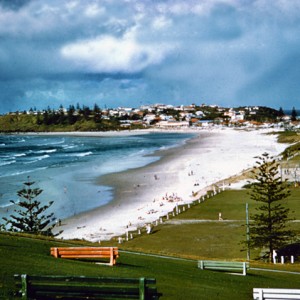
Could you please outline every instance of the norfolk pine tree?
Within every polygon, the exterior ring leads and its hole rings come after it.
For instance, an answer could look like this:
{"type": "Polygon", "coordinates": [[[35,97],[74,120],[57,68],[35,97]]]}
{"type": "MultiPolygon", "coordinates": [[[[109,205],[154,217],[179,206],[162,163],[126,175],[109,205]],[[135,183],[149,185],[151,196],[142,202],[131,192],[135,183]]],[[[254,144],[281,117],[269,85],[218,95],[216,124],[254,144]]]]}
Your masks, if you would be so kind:
{"type": "Polygon", "coordinates": [[[288,215],[289,213],[289,208],[285,208],[280,202],[290,196],[287,179],[283,181],[279,173],[279,165],[274,158],[267,153],[265,153],[258,157],[259,158],[253,171],[255,182],[251,185],[250,198],[258,202],[260,204],[256,209],[258,213],[251,215],[250,230],[250,248],[265,248],[270,261],[272,261],[272,256],[273,250],[276,250],[285,245],[295,236],[294,232],[288,229],[287,228],[287,222],[291,220],[288,215]]]}
{"type": "Polygon", "coordinates": [[[297,112],[295,108],[295,107],[292,108],[291,117],[291,121],[296,121],[297,119],[297,112]]]}
{"type": "Polygon", "coordinates": [[[16,231],[37,234],[45,234],[52,235],[51,229],[55,226],[50,224],[51,220],[54,214],[52,213],[47,215],[43,214],[53,203],[53,201],[51,201],[46,205],[41,206],[41,202],[37,201],[36,198],[41,194],[43,190],[38,188],[33,188],[34,182],[30,181],[28,176],[28,181],[24,183],[25,187],[17,192],[17,194],[20,198],[19,202],[12,201],[10,202],[19,207],[20,208],[13,211],[17,214],[15,215],[10,215],[10,219],[6,218],[2,218],[8,223],[6,224],[11,226],[8,230],[12,231],[16,231]]]}

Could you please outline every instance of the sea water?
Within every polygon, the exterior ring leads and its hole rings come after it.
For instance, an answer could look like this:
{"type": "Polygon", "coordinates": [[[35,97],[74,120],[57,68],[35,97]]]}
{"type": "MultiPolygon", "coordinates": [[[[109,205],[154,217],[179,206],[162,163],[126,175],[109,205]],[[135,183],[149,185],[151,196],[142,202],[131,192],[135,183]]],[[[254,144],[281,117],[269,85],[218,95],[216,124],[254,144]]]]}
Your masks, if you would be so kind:
{"type": "Polygon", "coordinates": [[[157,150],[176,146],[183,143],[192,136],[192,134],[176,133],[147,133],[143,134],[88,137],[89,136],[47,135],[0,135],[0,225],[2,217],[10,215],[15,208],[11,201],[19,201],[17,192],[24,187],[23,183],[29,180],[35,182],[34,186],[44,190],[37,199],[44,204],[54,201],[49,211],[54,212],[56,218],[65,218],[102,206],[112,200],[113,194],[112,187],[97,185],[97,179],[103,175],[122,171],[147,165],[159,159],[158,155],[151,155],[157,150]]]}

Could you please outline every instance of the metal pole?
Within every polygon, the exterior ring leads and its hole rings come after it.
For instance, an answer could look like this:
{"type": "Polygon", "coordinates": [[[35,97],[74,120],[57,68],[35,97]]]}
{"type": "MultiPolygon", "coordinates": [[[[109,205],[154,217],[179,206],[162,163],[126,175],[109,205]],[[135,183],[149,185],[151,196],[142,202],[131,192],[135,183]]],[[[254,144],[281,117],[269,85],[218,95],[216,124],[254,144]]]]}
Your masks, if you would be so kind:
{"type": "Polygon", "coordinates": [[[247,259],[249,262],[250,258],[250,235],[249,222],[249,218],[248,203],[246,203],[246,230],[247,246],[247,259]]]}

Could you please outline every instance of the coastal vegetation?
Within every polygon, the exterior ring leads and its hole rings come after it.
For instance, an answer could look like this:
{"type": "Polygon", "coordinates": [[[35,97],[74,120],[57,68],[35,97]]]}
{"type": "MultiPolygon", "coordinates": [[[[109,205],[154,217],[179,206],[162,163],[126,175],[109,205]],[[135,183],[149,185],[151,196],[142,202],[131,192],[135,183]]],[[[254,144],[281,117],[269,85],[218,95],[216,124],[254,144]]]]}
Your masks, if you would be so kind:
{"type": "Polygon", "coordinates": [[[252,249],[257,247],[266,249],[265,255],[269,257],[269,261],[272,262],[273,251],[278,249],[291,242],[295,236],[295,233],[291,230],[287,229],[287,223],[290,221],[289,214],[290,209],[286,207],[282,204],[284,200],[290,196],[290,192],[287,179],[283,180],[279,170],[279,164],[275,159],[266,152],[259,157],[255,167],[253,168],[252,173],[253,179],[255,180],[250,186],[250,198],[259,203],[256,213],[251,215],[251,220],[253,221],[250,225],[250,237],[248,245],[252,249]]]}
{"type": "Polygon", "coordinates": [[[281,164],[284,166],[295,163],[298,163],[300,159],[300,135],[298,131],[292,130],[288,130],[281,132],[275,134],[278,134],[278,142],[281,143],[286,143],[290,145],[283,151],[282,156],[283,160],[281,164]]]}
{"type": "MultiPolygon", "coordinates": [[[[10,132],[57,132],[80,131],[104,131],[115,130],[120,129],[120,124],[118,120],[114,118],[108,120],[104,119],[98,122],[91,117],[86,118],[83,116],[79,116],[73,121],[68,121],[68,119],[64,117],[62,118],[57,118],[58,114],[54,113],[43,115],[39,114],[35,115],[30,115],[22,113],[23,114],[12,114],[0,116],[0,131],[9,133],[10,132]]],[[[139,128],[134,126],[133,126],[133,128],[139,128]]]]}
{"type": "Polygon", "coordinates": [[[299,132],[295,131],[291,131],[287,130],[286,131],[278,132],[274,133],[279,137],[277,139],[279,143],[283,143],[292,144],[299,142],[300,142],[300,137],[299,132]]]}
{"type": "Polygon", "coordinates": [[[24,183],[24,187],[16,193],[18,194],[20,201],[16,202],[12,200],[10,201],[18,208],[13,211],[16,213],[7,218],[2,218],[7,223],[1,226],[8,231],[12,231],[29,233],[33,234],[52,235],[52,230],[55,224],[51,225],[54,213],[44,214],[53,203],[51,200],[48,204],[41,206],[41,202],[36,199],[43,191],[42,189],[33,187],[35,183],[29,179],[24,183]]]}

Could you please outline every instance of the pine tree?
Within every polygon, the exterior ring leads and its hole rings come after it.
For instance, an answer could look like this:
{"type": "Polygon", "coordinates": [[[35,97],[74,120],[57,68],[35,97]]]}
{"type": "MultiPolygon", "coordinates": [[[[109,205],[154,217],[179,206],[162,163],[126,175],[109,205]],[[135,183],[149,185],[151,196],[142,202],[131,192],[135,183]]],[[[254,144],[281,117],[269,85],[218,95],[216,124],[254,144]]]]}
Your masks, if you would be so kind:
{"type": "Polygon", "coordinates": [[[67,115],[68,123],[69,125],[73,125],[76,122],[75,109],[74,105],[70,105],[68,110],[67,111],[67,115]]]}
{"type": "Polygon", "coordinates": [[[99,123],[101,120],[101,112],[100,108],[96,103],[94,106],[93,113],[94,117],[93,118],[95,123],[99,123]]]}
{"type": "Polygon", "coordinates": [[[297,119],[297,113],[295,107],[293,107],[291,114],[291,121],[296,121],[297,119]]]}
{"type": "Polygon", "coordinates": [[[278,113],[278,114],[281,119],[285,114],[281,106],[278,113]]]}
{"type": "Polygon", "coordinates": [[[19,207],[19,209],[14,209],[15,215],[10,215],[10,219],[6,218],[2,218],[6,221],[6,225],[11,227],[7,230],[14,231],[23,232],[37,234],[43,234],[52,235],[51,229],[55,226],[50,224],[51,220],[54,214],[52,213],[47,215],[43,214],[53,203],[51,200],[47,205],[42,205],[36,198],[42,193],[42,189],[31,187],[36,183],[29,180],[31,179],[28,176],[28,181],[24,183],[25,187],[17,192],[17,194],[20,198],[20,202],[10,201],[15,205],[19,207]]]}
{"type": "Polygon", "coordinates": [[[271,261],[273,251],[287,244],[295,235],[293,231],[287,229],[287,223],[291,220],[288,216],[289,212],[289,208],[285,208],[280,202],[290,196],[290,192],[287,180],[283,181],[279,173],[279,165],[274,158],[265,152],[262,156],[258,157],[257,166],[254,168],[253,173],[256,182],[251,185],[250,198],[260,203],[256,210],[258,210],[256,214],[251,215],[250,232],[250,248],[265,248],[270,261],[271,261]]]}

